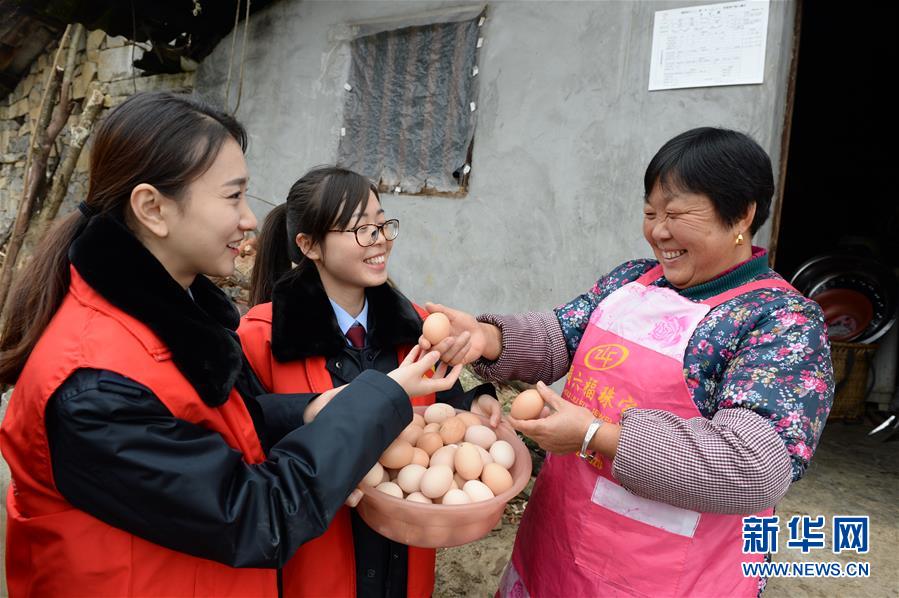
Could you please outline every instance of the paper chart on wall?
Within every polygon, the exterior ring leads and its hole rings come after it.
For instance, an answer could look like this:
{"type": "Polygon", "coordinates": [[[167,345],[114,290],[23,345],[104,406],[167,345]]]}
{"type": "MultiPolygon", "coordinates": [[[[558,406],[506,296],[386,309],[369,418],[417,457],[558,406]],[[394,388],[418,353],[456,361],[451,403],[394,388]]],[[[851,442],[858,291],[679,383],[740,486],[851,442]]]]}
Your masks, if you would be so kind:
{"type": "Polygon", "coordinates": [[[769,9],[769,0],[743,0],[743,1],[688,7],[655,12],[651,58],[649,90],[653,90],[763,83],[769,9]]]}

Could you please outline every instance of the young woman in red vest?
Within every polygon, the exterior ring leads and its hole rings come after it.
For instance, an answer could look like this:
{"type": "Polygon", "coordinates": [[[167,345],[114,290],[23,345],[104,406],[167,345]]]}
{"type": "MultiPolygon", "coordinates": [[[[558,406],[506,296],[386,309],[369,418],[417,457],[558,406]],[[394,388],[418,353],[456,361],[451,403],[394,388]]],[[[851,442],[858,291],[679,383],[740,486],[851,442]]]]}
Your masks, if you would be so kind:
{"type": "MultiPolygon", "coordinates": [[[[336,389],[371,371],[389,371],[417,344],[426,312],[411,302],[388,282],[387,263],[400,226],[398,220],[386,218],[376,187],[359,174],[338,167],[321,167],[311,170],[292,186],[285,203],[271,211],[258,241],[258,253],[253,275],[252,301],[257,304],[243,318],[239,331],[245,352],[261,381],[271,392],[324,393],[317,401],[324,404],[336,389]]],[[[342,508],[324,536],[304,545],[283,569],[285,596],[354,596],[379,597],[431,596],[433,588],[435,551],[397,544],[372,531],[352,509],[342,508]]],[[[425,394],[411,399],[416,406],[443,401],[465,410],[472,407],[491,417],[493,426],[498,425],[501,413],[492,385],[486,384],[464,393],[460,386],[443,393],[425,394]]]]}
{"type": "Polygon", "coordinates": [[[51,231],[14,287],[0,346],[0,381],[16,385],[0,435],[0,446],[13,475],[7,502],[7,571],[10,596],[278,596],[278,569],[302,543],[320,535],[374,460],[412,418],[408,396],[451,388],[458,373],[422,378],[439,357],[434,352],[413,364],[418,352],[389,375],[368,371],[344,390],[312,424],[303,425],[310,396],[267,396],[247,365],[235,333],[239,315],[233,303],[205,277],[231,275],[239,242],[257,223],[246,202],[245,131],[232,117],[189,99],[165,93],[136,94],[110,113],[93,137],[88,195],[77,211],[51,231]]]}

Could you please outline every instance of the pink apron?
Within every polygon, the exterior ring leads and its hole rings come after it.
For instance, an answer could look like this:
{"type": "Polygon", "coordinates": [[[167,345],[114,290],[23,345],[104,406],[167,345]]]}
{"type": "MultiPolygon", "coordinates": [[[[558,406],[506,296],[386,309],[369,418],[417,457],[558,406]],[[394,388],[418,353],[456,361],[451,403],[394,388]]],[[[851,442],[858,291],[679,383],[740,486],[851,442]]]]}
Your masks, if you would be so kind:
{"type": "MultiPolygon", "coordinates": [[[[743,577],[740,562],[761,561],[764,555],[742,554],[742,515],[699,513],[637,496],[620,486],[611,474],[612,462],[598,454],[590,463],[573,454],[548,456],[539,475],[516,538],[512,559],[501,580],[499,595],[512,597],[665,596],[757,596],[759,578],[743,577]]],[[[615,290],[594,310],[576,353],[562,397],[592,410],[596,417],[619,424],[622,412],[630,408],[665,410],[685,419],[701,417],[684,380],[685,348],[699,323],[713,307],[751,290],[776,287],[791,288],[784,280],[766,280],[749,283],[696,304],[668,288],[649,286],[663,274],[659,265],[634,282],[615,290]]]]}

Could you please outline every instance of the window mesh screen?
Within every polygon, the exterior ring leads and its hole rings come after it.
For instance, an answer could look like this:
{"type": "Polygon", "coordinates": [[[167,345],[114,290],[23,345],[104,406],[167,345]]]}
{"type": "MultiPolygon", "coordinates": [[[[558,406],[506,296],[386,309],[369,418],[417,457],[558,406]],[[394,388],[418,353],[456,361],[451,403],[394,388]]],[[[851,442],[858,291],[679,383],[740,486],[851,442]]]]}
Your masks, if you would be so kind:
{"type": "Polygon", "coordinates": [[[345,134],[341,137],[338,153],[339,164],[361,173],[391,189],[399,186],[403,192],[416,193],[423,191],[459,192],[474,132],[476,112],[470,107],[477,97],[477,78],[471,74],[475,65],[479,27],[476,19],[467,21],[410,27],[358,38],[351,43],[351,68],[344,117],[345,134]]]}

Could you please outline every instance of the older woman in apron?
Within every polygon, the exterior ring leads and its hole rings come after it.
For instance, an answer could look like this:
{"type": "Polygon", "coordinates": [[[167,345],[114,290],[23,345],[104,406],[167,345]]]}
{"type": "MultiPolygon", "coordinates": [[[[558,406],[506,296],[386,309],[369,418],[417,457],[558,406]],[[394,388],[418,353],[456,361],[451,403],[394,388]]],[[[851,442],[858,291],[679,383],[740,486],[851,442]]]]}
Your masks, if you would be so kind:
{"type": "Polygon", "coordinates": [[[770,159],[752,138],[733,131],[701,127],[684,133],[667,142],[652,159],[645,173],[644,236],[656,259],[627,262],[598,280],[589,291],[551,312],[477,317],[433,304],[427,309],[447,313],[453,324],[453,336],[435,347],[449,363],[471,362],[485,378],[551,382],[568,374],[561,398],[540,382],[537,387],[549,407],[540,419],[510,422],[548,451],[547,459],[538,477],[516,539],[512,559],[502,578],[500,596],[755,596],[765,580],[744,576],[740,563],[764,559],[764,554],[742,554],[742,517],[771,514],[788,487],[804,473],[824,425],[833,397],[832,367],[822,311],[768,267],[765,250],[751,245],[751,239],[767,218],[774,188],[770,159]]]}

